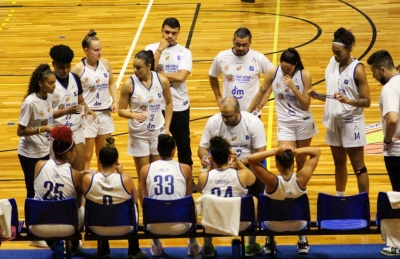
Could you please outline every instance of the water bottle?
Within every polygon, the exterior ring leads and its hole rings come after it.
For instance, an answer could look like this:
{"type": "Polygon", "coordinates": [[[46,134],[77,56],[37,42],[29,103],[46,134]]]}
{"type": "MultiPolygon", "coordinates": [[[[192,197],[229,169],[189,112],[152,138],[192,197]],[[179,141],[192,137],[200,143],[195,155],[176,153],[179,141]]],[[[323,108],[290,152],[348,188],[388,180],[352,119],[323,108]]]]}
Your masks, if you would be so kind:
{"type": "Polygon", "coordinates": [[[63,259],[64,257],[64,241],[62,240],[57,240],[55,243],[55,248],[54,252],[55,256],[55,259],[63,259]]]}
{"type": "Polygon", "coordinates": [[[241,255],[241,240],[239,239],[233,239],[232,242],[232,259],[238,259],[242,258],[241,255]]]}

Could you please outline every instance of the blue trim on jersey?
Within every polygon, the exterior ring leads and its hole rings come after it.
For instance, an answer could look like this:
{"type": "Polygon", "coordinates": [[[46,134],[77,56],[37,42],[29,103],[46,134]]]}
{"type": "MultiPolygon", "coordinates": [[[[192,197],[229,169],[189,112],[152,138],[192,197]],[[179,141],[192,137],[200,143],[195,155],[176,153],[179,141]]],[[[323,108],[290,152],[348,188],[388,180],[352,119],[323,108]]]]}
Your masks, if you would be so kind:
{"type": "Polygon", "coordinates": [[[124,175],[120,174],[119,173],[120,176],[121,184],[123,188],[126,192],[127,194],[132,195],[125,187],[124,183],[123,182],[122,176],[124,175]]]}
{"type": "Polygon", "coordinates": [[[130,78],[132,82],[132,91],[129,97],[130,98],[131,98],[134,92],[135,88],[135,86],[133,76],[130,77],[130,78]]]}
{"type": "Polygon", "coordinates": [[[92,187],[95,174],[92,174],[92,176],[90,184],[88,188],[88,190],[84,193],[85,197],[89,191],[90,191],[92,187]]]}

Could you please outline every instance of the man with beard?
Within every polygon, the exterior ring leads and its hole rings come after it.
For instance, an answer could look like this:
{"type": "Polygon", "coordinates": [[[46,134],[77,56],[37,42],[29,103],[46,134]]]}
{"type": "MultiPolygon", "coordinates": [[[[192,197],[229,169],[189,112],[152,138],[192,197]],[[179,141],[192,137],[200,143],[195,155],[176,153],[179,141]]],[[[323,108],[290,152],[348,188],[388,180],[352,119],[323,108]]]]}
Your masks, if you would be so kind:
{"type": "MultiPolygon", "coordinates": [[[[252,36],[250,30],[242,27],[235,31],[233,41],[233,48],[222,51],[217,55],[213,62],[209,71],[209,81],[220,109],[223,98],[230,97],[234,97],[239,101],[240,107],[245,112],[259,89],[260,79],[260,74],[266,74],[269,69],[273,67],[272,63],[261,53],[255,51],[249,48],[252,42],[252,36]],[[223,76],[223,96],[221,94],[218,77],[222,72],[223,76]]],[[[260,105],[264,105],[267,101],[268,96],[265,96],[260,105]]],[[[255,111],[255,115],[259,116],[261,111],[255,111]]]]}
{"type": "MultiPolygon", "coordinates": [[[[388,51],[384,50],[380,50],[372,54],[367,60],[374,78],[380,82],[383,86],[380,96],[379,103],[382,121],[382,128],[384,136],[383,143],[383,152],[386,168],[389,176],[393,191],[400,192],[400,129],[399,125],[400,99],[400,78],[399,73],[395,67],[393,60],[388,51]]],[[[387,246],[381,250],[381,253],[387,256],[400,256],[400,237],[398,233],[398,229],[400,225],[399,219],[390,219],[388,220],[383,220],[381,228],[382,239],[386,241],[387,246]]]]}

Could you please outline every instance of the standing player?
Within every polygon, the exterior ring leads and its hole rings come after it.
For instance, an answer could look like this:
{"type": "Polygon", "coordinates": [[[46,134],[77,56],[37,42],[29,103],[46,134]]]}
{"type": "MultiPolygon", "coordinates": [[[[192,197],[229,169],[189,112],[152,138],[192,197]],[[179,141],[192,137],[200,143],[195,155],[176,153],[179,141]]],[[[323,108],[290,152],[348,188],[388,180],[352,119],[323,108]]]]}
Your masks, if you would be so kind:
{"type": "Polygon", "coordinates": [[[96,157],[98,158],[99,152],[104,144],[107,137],[111,136],[111,133],[115,130],[112,117],[110,112],[116,112],[118,108],[117,90],[114,79],[110,63],[107,59],[101,58],[102,52],[102,45],[96,34],[97,34],[92,28],[82,41],[82,47],[85,53],[86,57],[80,62],[72,68],[72,72],[78,75],[80,78],[83,90],[83,97],[89,109],[95,112],[97,116],[95,117],[89,115],[84,120],[84,135],[86,140],[85,161],[85,169],[89,169],[93,153],[93,148],[96,147],[96,157]],[[110,95],[112,99],[111,102],[110,95]]]}
{"type": "Polygon", "coordinates": [[[76,157],[71,163],[72,168],[79,171],[83,171],[85,168],[85,139],[82,127],[83,117],[87,117],[89,114],[95,118],[96,118],[96,114],[87,107],[82,94],[83,92],[81,83],[79,77],[75,74],[70,72],[72,59],[74,58],[74,53],[68,46],[62,45],[56,45],[51,48],[50,55],[52,59],[52,63],[56,77],[56,86],[52,100],[53,102],[54,116],[59,118],[53,120],[55,125],[65,125],[72,129],[75,146],[76,154],[76,157]]]}
{"type": "MultiPolygon", "coordinates": [[[[155,68],[158,73],[166,77],[170,82],[170,87],[173,103],[173,113],[170,128],[170,132],[176,141],[177,149],[178,161],[191,167],[193,165],[190,141],[190,131],[189,127],[190,113],[190,99],[188,93],[187,84],[186,80],[192,69],[192,55],[190,50],[181,45],[176,42],[180,31],[180,22],[175,18],[171,17],[164,20],[161,30],[162,38],[160,42],[148,45],[145,49],[153,51],[155,62],[155,68]]],[[[163,101],[162,107],[165,116],[165,104],[163,101]]]]}
{"type": "Polygon", "coordinates": [[[128,119],[129,131],[128,154],[133,156],[138,177],[139,183],[138,187],[139,191],[140,200],[142,200],[142,196],[140,170],[144,166],[159,159],[159,155],[157,149],[157,138],[159,134],[164,133],[168,134],[172,115],[172,101],[169,82],[167,78],[154,72],[154,59],[152,51],[141,50],[134,56],[134,71],[135,75],[127,79],[121,87],[119,109],[118,113],[120,117],[128,119]],[[165,116],[165,120],[161,111],[161,104],[163,97],[166,103],[165,116]]]}
{"type": "MultiPolygon", "coordinates": [[[[267,92],[273,91],[275,97],[277,118],[278,122],[277,130],[278,140],[278,146],[285,144],[298,148],[310,146],[312,138],[318,132],[313,117],[309,108],[310,104],[310,97],[307,93],[311,87],[311,76],[309,72],[304,69],[300,56],[295,49],[289,48],[282,53],[280,59],[280,65],[269,70],[265,78],[264,82],[248,109],[249,113],[260,108],[259,104],[267,92]]],[[[296,155],[297,172],[302,169],[307,158],[306,156],[296,155]]]]}
{"type": "Polygon", "coordinates": [[[308,91],[311,97],[325,102],[325,106],[323,123],[327,127],[326,142],[330,146],[335,166],[336,195],[340,196],[344,196],[347,182],[347,155],[349,158],[354,172],[357,178],[358,188],[359,192],[369,192],[369,179],[367,169],[364,162],[364,147],[366,144],[366,139],[364,113],[364,108],[370,106],[370,93],[363,64],[351,56],[351,52],[355,43],[355,38],[352,32],[343,28],[339,28],[334,34],[334,39],[332,43],[332,51],[334,55],[331,59],[325,71],[325,77],[327,89],[327,95],[322,95],[318,94],[314,91],[308,91]]]}
{"type": "MultiPolygon", "coordinates": [[[[99,153],[99,160],[102,170],[103,171],[92,174],[88,173],[83,176],[82,183],[82,190],[86,199],[87,199],[100,204],[106,203],[111,200],[113,204],[119,204],[131,198],[136,205],[138,197],[138,193],[132,179],[128,174],[124,174],[122,166],[118,161],[119,154],[115,146],[115,138],[109,137],[99,153]],[[107,195],[107,199],[103,198],[107,195]]],[[[147,258],[147,254],[139,248],[139,244],[138,239],[128,239],[128,258],[136,259],[147,258]]],[[[117,235],[126,234],[130,232],[133,228],[115,227],[107,227],[95,226],[91,229],[96,233],[102,235],[109,233],[112,231],[117,235]]],[[[109,241],[107,240],[102,241],[102,250],[103,258],[111,258],[110,253],[109,241]]]]}
{"type": "MultiPolygon", "coordinates": [[[[231,150],[231,146],[227,140],[219,136],[211,137],[209,144],[211,153],[209,157],[211,170],[208,172],[202,172],[199,177],[198,188],[203,195],[216,195],[222,197],[242,197],[246,195],[247,191],[245,186],[253,185],[256,179],[255,175],[237,158],[236,151],[231,150]],[[237,170],[230,167],[231,161],[237,165],[237,170]]],[[[245,250],[246,257],[253,257],[263,252],[262,246],[255,242],[256,238],[255,236],[249,236],[245,250]]],[[[204,245],[203,249],[205,258],[214,258],[216,251],[212,243],[212,237],[208,237],[204,239],[204,245]]]]}
{"type": "MultiPolygon", "coordinates": [[[[160,134],[158,137],[158,144],[157,149],[161,159],[150,164],[143,166],[140,172],[142,181],[141,182],[141,188],[143,192],[143,196],[161,200],[171,200],[183,198],[183,197],[192,195],[192,170],[188,165],[174,161],[173,159],[176,152],[176,146],[174,138],[165,134],[160,134]]],[[[190,224],[164,223],[162,224],[151,224],[148,230],[153,233],[157,234],[178,235],[187,232],[190,227],[190,224]]],[[[153,239],[150,251],[153,256],[161,256],[163,251],[162,242],[158,239],[153,239]]],[[[201,251],[201,248],[196,239],[197,238],[190,238],[188,246],[188,255],[193,256],[201,251]]]]}
{"type": "MultiPolygon", "coordinates": [[[[222,99],[228,97],[234,97],[239,101],[240,107],[243,111],[247,111],[250,104],[259,89],[260,81],[260,74],[266,74],[268,70],[273,67],[272,63],[261,53],[255,51],[249,48],[252,42],[252,36],[250,30],[246,28],[240,28],[235,31],[233,41],[233,48],[220,52],[215,58],[209,71],[209,79],[211,87],[213,91],[219,107],[221,107],[222,99]],[[222,72],[223,76],[223,96],[221,94],[218,77],[222,72]]],[[[262,107],[267,101],[267,97],[261,101],[262,107]]],[[[260,111],[256,111],[254,114],[258,116],[260,115],[260,111]]]]}

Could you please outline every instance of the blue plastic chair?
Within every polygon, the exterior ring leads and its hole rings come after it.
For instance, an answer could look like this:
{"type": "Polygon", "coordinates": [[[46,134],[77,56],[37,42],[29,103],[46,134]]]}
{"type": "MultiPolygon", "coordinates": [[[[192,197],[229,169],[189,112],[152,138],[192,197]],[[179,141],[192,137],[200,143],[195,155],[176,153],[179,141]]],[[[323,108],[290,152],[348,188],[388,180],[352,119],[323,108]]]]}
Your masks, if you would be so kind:
{"type": "Polygon", "coordinates": [[[370,206],[368,193],[365,192],[354,195],[348,196],[335,196],[323,193],[318,193],[317,204],[317,221],[318,229],[339,230],[346,230],[369,229],[370,225],[370,206]]]}
{"type": "Polygon", "coordinates": [[[192,196],[187,196],[181,199],[171,200],[159,200],[148,197],[144,197],[143,204],[143,219],[144,231],[148,233],[147,226],[148,224],[161,223],[191,223],[191,228],[190,226],[189,232],[195,232],[196,228],[196,217],[194,201],[192,196]]]}
{"type": "Polygon", "coordinates": [[[381,221],[385,219],[400,219],[400,209],[392,209],[386,192],[380,192],[378,193],[377,204],[377,215],[376,220],[379,230],[381,226],[381,221]]]}
{"type": "Polygon", "coordinates": [[[307,229],[310,229],[310,211],[309,200],[307,194],[304,194],[296,198],[289,198],[282,200],[278,200],[272,199],[264,194],[260,194],[258,198],[258,224],[260,229],[268,230],[264,223],[266,221],[292,221],[301,220],[307,222],[307,229]]]}
{"type": "Polygon", "coordinates": [[[248,195],[243,197],[242,196],[241,203],[240,222],[251,222],[251,225],[245,230],[253,230],[256,228],[255,215],[255,207],[253,197],[252,195],[248,195]]]}

